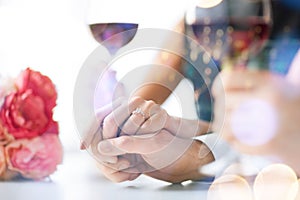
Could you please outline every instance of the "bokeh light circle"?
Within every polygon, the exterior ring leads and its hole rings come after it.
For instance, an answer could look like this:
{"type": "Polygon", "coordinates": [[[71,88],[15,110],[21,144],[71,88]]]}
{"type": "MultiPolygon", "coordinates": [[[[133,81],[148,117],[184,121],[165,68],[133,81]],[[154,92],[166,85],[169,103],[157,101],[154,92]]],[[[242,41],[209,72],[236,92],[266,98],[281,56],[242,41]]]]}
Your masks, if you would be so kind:
{"type": "Polygon", "coordinates": [[[289,166],[282,164],[273,164],[266,167],[259,172],[254,182],[253,188],[255,197],[255,199],[260,200],[272,199],[273,200],[294,200],[297,194],[298,190],[298,183],[297,176],[293,170],[289,166]]]}
{"type": "Polygon", "coordinates": [[[248,183],[245,179],[240,176],[236,175],[223,175],[214,181],[210,187],[208,192],[207,199],[208,200],[229,200],[227,199],[234,200],[242,200],[240,199],[247,200],[252,200],[252,191],[249,184],[248,183]]]}

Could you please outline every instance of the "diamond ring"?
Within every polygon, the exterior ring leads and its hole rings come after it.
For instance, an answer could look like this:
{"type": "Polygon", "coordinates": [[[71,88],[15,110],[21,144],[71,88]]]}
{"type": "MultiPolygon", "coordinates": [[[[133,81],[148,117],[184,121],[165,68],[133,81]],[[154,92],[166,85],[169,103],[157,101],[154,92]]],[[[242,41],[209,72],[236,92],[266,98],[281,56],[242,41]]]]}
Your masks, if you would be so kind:
{"type": "Polygon", "coordinates": [[[140,107],[138,107],[131,113],[134,114],[139,114],[143,116],[143,118],[146,118],[145,114],[140,107]]]}

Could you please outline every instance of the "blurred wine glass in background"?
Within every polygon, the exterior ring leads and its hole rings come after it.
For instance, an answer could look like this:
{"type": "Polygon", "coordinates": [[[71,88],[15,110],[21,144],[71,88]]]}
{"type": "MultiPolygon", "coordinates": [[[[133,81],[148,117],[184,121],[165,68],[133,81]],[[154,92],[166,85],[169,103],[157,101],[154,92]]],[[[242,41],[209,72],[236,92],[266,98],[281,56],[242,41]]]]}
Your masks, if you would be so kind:
{"type": "Polygon", "coordinates": [[[270,30],[272,26],[271,9],[271,5],[270,0],[219,0],[209,1],[199,0],[198,4],[187,12],[187,23],[192,26],[193,33],[196,39],[205,49],[219,66],[222,69],[228,68],[247,67],[249,63],[249,60],[257,56],[261,51],[269,38],[270,30]]]}

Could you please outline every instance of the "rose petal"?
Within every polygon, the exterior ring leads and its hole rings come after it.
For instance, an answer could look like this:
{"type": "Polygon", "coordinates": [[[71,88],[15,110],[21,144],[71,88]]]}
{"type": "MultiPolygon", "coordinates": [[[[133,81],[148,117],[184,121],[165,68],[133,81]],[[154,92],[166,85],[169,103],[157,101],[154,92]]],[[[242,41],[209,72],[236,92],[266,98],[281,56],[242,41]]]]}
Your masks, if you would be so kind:
{"type": "Polygon", "coordinates": [[[53,134],[44,134],[43,136],[37,137],[30,140],[24,139],[16,140],[9,144],[5,149],[6,153],[8,156],[8,169],[20,172],[23,177],[34,179],[43,179],[51,174],[56,171],[57,165],[61,163],[62,159],[62,148],[61,144],[57,135],[53,134]]]}
{"type": "Polygon", "coordinates": [[[20,93],[26,92],[24,91],[27,90],[32,90],[33,92],[36,96],[40,96],[45,102],[47,112],[52,112],[52,109],[56,106],[57,94],[55,87],[50,78],[46,76],[41,74],[40,72],[34,71],[28,68],[22,72],[18,77],[16,80],[16,85],[20,93]]]}
{"type": "Polygon", "coordinates": [[[2,146],[0,146],[0,175],[3,174],[6,168],[6,163],[5,154],[4,147],[2,146]]]}

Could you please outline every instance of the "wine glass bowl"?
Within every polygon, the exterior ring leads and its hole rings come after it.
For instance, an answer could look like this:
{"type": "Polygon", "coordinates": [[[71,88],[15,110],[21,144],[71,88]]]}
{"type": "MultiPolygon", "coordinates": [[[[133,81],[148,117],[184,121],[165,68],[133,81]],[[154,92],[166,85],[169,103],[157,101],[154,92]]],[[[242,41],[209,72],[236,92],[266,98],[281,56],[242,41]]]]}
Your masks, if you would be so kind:
{"type": "Polygon", "coordinates": [[[212,58],[220,63],[222,69],[230,67],[246,67],[250,58],[259,54],[265,45],[270,33],[272,23],[271,20],[271,6],[269,0],[222,0],[219,4],[209,7],[198,5],[187,14],[187,22],[192,28],[194,36],[201,46],[210,54],[212,58]]]}
{"type": "Polygon", "coordinates": [[[85,21],[86,26],[90,34],[94,38],[96,42],[105,47],[109,52],[111,56],[114,56],[120,48],[128,44],[135,36],[137,32],[138,28],[139,21],[140,17],[137,17],[141,11],[137,9],[140,4],[138,0],[121,1],[117,0],[112,0],[108,1],[102,0],[88,0],[87,8],[86,12],[85,21]],[[137,7],[131,6],[136,5],[137,7]]]}
{"type": "Polygon", "coordinates": [[[111,54],[116,54],[117,50],[129,43],[134,37],[137,31],[138,25],[139,24],[131,23],[96,23],[94,24],[90,24],[89,27],[92,34],[95,40],[107,48],[111,54]]]}

